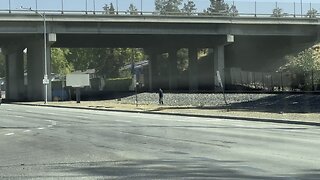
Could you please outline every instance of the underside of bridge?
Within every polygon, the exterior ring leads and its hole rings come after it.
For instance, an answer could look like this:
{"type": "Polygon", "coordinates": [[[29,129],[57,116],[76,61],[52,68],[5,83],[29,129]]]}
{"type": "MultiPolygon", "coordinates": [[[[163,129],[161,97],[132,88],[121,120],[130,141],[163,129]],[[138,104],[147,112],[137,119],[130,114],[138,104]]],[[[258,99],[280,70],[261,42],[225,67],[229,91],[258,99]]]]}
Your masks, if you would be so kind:
{"type": "MultiPolygon", "coordinates": [[[[104,47],[113,48],[123,47],[128,48],[143,48],[149,56],[149,68],[147,82],[149,91],[153,91],[161,87],[171,90],[188,89],[191,91],[197,91],[200,89],[214,90],[219,85],[216,73],[219,70],[223,84],[228,68],[235,67],[250,71],[263,72],[273,71],[284,63],[282,59],[286,55],[299,52],[305,48],[309,47],[316,41],[316,37],[312,36],[261,36],[199,35],[194,35],[190,34],[186,35],[152,34],[145,35],[141,34],[132,34],[128,35],[118,34],[69,34],[56,34],[57,38],[55,43],[47,45],[47,54],[48,64],[50,64],[50,47],[56,47],[79,48],[100,48],[104,47]],[[177,51],[182,48],[188,49],[189,59],[187,74],[179,74],[177,66],[177,51]],[[208,48],[210,53],[205,57],[198,57],[198,51],[204,48],[208,48]],[[168,53],[168,61],[163,61],[160,57],[162,53],[168,53]],[[167,66],[165,73],[159,69],[160,64],[167,66]]],[[[43,99],[44,93],[42,82],[44,71],[44,54],[43,39],[41,34],[7,34],[0,36],[0,45],[6,58],[7,72],[7,98],[13,101],[27,100],[34,101],[43,99]],[[24,85],[24,66],[27,66],[27,86],[24,85]],[[24,62],[23,51],[27,47],[27,63],[24,62]]],[[[49,83],[49,101],[51,98],[51,87],[49,83]]],[[[50,74],[50,67],[48,67],[48,74],[50,74]]]]}

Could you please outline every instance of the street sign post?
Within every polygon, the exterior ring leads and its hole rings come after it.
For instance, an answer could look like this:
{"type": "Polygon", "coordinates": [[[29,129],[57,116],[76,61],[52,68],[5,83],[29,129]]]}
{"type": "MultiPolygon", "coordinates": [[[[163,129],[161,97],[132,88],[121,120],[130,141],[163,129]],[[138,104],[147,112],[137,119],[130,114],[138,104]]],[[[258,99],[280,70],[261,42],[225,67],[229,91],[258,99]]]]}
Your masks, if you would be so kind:
{"type": "Polygon", "coordinates": [[[223,95],[225,104],[228,105],[225,94],[224,89],[224,87],[222,81],[221,76],[219,71],[216,72],[218,82],[222,90],[223,95]]]}

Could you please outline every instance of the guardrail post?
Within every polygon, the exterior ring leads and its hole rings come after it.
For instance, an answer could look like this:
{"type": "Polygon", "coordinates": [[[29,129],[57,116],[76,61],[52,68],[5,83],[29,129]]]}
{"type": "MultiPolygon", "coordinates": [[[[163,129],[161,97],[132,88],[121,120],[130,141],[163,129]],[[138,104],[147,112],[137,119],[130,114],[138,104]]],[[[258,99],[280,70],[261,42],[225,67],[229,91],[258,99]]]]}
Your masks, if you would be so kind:
{"type": "Polygon", "coordinates": [[[255,15],[253,16],[257,17],[257,2],[255,0],[254,4],[255,2],[255,15]]]}
{"type": "Polygon", "coordinates": [[[65,1],[61,0],[61,5],[62,9],[61,10],[61,14],[64,14],[64,2],[65,1]]]}
{"type": "Polygon", "coordinates": [[[141,0],[140,3],[141,7],[140,5],[141,12],[141,15],[143,15],[143,0],[141,0]]]}
{"type": "Polygon", "coordinates": [[[310,1],[309,13],[309,17],[312,18],[312,3],[310,1]]]}
{"type": "Polygon", "coordinates": [[[118,0],[116,0],[116,3],[117,13],[116,13],[118,16],[119,12],[119,7],[118,0]]]}
{"type": "Polygon", "coordinates": [[[93,8],[93,14],[95,14],[95,0],[93,0],[93,6],[94,10],[93,8]]]}
{"type": "Polygon", "coordinates": [[[302,0],[300,0],[301,7],[300,7],[301,19],[303,16],[303,7],[302,0]]]}
{"type": "Polygon", "coordinates": [[[38,12],[38,2],[39,1],[35,0],[35,4],[36,8],[35,11],[38,12]]]}
{"type": "Polygon", "coordinates": [[[11,0],[9,0],[9,13],[11,13],[11,0]]]}
{"type": "Polygon", "coordinates": [[[85,0],[85,5],[86,11],[85,9],[86,12],[84,13],[88,14],[88,0],[85,0]]]}
{"type": "Polygon", "coordinates": [[[294,1],[294,19],[296,16],[296,3],[294,1]]]}

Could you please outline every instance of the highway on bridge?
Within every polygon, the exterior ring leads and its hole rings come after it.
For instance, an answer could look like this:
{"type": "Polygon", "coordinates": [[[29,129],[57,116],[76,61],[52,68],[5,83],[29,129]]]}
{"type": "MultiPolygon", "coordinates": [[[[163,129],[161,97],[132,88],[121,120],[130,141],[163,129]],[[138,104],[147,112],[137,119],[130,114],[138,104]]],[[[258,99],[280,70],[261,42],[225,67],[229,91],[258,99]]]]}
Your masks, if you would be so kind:
{"type": "Polygon", "coordinates": [[[196,179],[318,179],[320,175],[320,128],[315,126],[309,126],[228,120],[146,114],[138,114],[85,110],[27,106],[2,104],[0,110],[0,179],[77,179],[81,178],[86,179],[185,179],[189,178],[196,179]]]}

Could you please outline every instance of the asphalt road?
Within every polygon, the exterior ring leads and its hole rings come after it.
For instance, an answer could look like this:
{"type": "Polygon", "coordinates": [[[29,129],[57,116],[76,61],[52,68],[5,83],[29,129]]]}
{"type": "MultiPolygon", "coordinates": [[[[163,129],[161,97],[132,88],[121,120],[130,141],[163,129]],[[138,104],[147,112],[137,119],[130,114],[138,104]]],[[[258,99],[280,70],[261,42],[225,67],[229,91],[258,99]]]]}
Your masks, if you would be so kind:
{"type": "Polygon", "coordinates": [[[0,179],[158,179],[320,179],[320,127],[296,125],[241,121],[172,116],[162,115],[137,114],[84,110],[1,104],[0,109],[0,179]]]}

